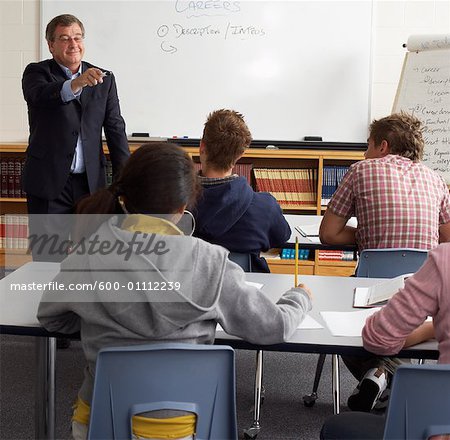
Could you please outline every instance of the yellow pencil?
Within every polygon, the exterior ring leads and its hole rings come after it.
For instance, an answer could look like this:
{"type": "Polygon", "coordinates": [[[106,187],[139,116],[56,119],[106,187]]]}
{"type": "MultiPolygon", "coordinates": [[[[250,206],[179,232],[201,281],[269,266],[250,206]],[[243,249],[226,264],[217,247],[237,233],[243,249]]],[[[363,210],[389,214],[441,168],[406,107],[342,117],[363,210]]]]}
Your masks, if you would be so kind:
{"type": "Polygon", "coordinates": [[[298,258],[299,248],[298,237],[296,237],[295,242],[295,281],[294,279],[295,286],[293,287],[297,287],[298,283],[298,258]]]}

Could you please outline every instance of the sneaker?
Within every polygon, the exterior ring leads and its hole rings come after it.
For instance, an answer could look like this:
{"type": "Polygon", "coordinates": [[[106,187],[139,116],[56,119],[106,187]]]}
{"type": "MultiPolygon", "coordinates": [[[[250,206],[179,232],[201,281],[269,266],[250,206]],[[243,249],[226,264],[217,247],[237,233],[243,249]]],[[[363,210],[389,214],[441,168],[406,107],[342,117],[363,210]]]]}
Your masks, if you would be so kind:
{"type": "Polygon", "coordinates": [[[375,405],[378,399],[386,388],[387,386],[387,378],[385,370],[380,367],[371,369],[367,372],[352,394],[348,399],[348,407],[353,411],[357,411],[370,412],[375,405]]]}
{"type": "Polygon", "coordinates": [[[389,401],[390,393],[391,389],[390,391],[389,384],[387,388],[386,388],[378,399],[376,403],[373,408],[373,411],[377,413],[377,414],[381,414],[385,412],[387,409],[389,401]]]}

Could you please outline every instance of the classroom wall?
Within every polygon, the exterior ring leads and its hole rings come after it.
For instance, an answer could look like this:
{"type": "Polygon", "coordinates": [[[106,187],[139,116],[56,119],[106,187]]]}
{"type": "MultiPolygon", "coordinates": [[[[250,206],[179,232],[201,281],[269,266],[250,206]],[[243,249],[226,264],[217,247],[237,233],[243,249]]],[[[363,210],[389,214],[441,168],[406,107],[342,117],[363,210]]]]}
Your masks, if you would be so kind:
{"type": "MultiPolygon", "coordinates": [[[[372,66],[372,81],[371,118],[377,118],[390,113],[401,71],[405,50],[402,45],[411,34],[450,33],[450,0],[398,0],[382,1],[374,0],[372,66]]],[[[21,75],[27,63],[39,60],[39,0],[0,0],[0,142],[17,141],[24,142],[27,138],[28,127],[26,109],[21,90],[21,75]]]]}

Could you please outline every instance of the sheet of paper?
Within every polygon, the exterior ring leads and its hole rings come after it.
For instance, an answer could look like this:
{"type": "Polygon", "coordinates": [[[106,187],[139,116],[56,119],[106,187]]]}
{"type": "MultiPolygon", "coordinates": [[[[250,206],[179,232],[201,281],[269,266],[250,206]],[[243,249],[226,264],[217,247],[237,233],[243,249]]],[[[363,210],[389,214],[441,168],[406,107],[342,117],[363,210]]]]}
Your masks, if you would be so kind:
{"type": "MultiPolygon", "coordinates": [[[[316,320],[310,316],[306,315],[305,319],[301,322],[297,328],[298,329],[323,329],[323,326],[316,320]]],[[[224,329],[219,325],[221,324],[217,324],[216,328],[216,332],[222,331],[223,333],[224,329]]]]}
{"type": "Polygon", "coordinates": [[[382,283],[369,287],[369,292],[368,303],[372,304],[390,299],[399,289],[404,287],[404,279],[412,274],[405,274],[388,280],[382,283]]]}
{"type": "Polygon", "coordinates": [[[357,219],[356,217],[352,217],[348,220],[346,225],[352,227],[356,228],[357,226],[357,219]]]}
{"type": "Polygon", "coordinates": [[[263,284],[254,282],[246,281],[246,284],[252,286],[257,287],[255,288],[261,289],[263,286],[263,284]]]}
{"type": "Polygon", "coordinates": [[[316,320],[309,315],[306,315],[306,316],[302,322],[301,322],[297,328],[298,329],[323,329],[323,326],[316,320]]]}
{"type": "Polygon", "coordinates": [[[354,292],[354,296],[353,307],[368,307],[369,288],[365,287],[357,287],[354,292]]]}
{"type": "Polygon", "coordinates": [[[320,223],[316,223],[314,224],[297,226],[298,231],[303,235],[310,237],[313,236],[317,236],[319,235],[319,231],[320,223]]]}
{"type": "Polygon", "coordinates": [[[362,330],[364,326],[366,319],[374,313],[381,309],[380,307],[374,307],[376,308],[365,309],[357,311],[345,312],[324,311],[320,313],[332,335],[335,336],[345,336],[350,337],[361,336],[362,330]]]}
{"type": "MultiPolygon", "coordinates": [[[[364,314],[357,318],[358,322],[354,324],[353,329],[351,327],[348,333],[350,334],[334,334],[329,325],[328,318],[332,325],[339,326],[340,322],[348,319],[348,315],[352,313],[359,313],[357,312],[320,312],[325,321],[327,326],[330,330],[331,333],[335,336],[360,336],[362,332],[362,329],[368,316],[381,308],[373,308],[371,309],[363,310],[364,314]],[[334,315],[336,316],[326,318],[323,314],[334,315]],[[337,321],[339,324],[335,325],[337,321]],[[347,316],[341,316],[346,314],[347,316]]],[[[322,329],[323,327],[318,321],[311,317],[308,314],[296,329],[322,329]]],[[[220,331],[224,332],[223,328],[218,323],[215,331],[219,332],[220,331]]],[[[432,317],[428,317],[426,321],[432,321],[432,317]]],[[[342,325],[341,331],[347,331],[342,325]]],[[[339,327],[336,331],[340,331],[339,327]]]]}

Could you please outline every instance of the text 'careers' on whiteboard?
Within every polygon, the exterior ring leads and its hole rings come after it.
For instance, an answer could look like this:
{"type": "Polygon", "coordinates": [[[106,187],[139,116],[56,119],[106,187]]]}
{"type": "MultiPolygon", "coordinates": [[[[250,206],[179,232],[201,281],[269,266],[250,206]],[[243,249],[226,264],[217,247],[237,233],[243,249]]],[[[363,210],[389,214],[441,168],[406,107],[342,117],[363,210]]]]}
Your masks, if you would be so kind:
{"type": "Polygon", "coordinates": [[[116,76],[123,115],[127,124],[127,132],[149,132],[151,136],[186,136],[200,138],[208,113],[218,108],[232,108],[244,114],[254,139],[302,140],[304,136],[321,136],[327,141],[366,142],[369,115],[372,1],[229,1],[217,0],[191,1],[41,0],[42,26],[41,59],[50,58],[43,31],[50,18],[63,13],[72,13],[82,21],[86,29],[85,60],[113,72],[116,76]]]}
{"type": "Polygon", "coordinates": [[[439,173],[450,186],[450,34],[446,35],[423,35],[411,36],[408,40],[407,47],[409,52],[405,55],[405,60],[393,108],[394,113],[402,110],[414,115],[422,121],[424,128],[424,137],[425,145],[423,162],[428,166],[439,173]]]}

